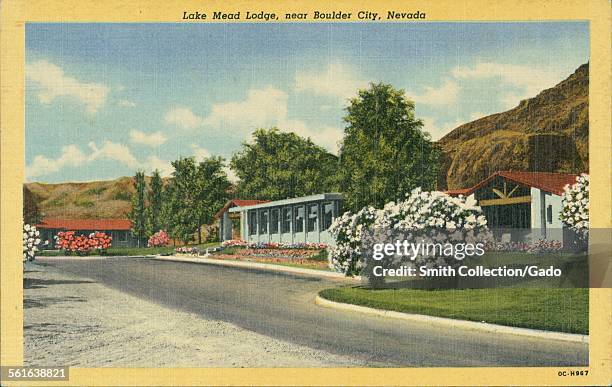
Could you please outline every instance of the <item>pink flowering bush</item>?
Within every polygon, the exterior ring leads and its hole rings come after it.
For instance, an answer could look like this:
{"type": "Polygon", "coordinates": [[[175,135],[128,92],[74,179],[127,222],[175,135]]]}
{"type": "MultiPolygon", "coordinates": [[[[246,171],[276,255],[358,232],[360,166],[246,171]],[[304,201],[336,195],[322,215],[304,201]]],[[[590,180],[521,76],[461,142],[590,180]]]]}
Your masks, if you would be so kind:
{"type": "Polygon", "coordinates": [[[161,247],[166,246],[170,243],[170,239],[167,233],[163,230],[159,230],[159,231],[155,233],[149,238],[148,243],[148,247],[161,247]]]}
{"type": "Polygon", "coordinates": [[[56,244],[56,248],[66,251],[68,253],[75,253],[79,255],[85,255],[94,250],[102,252],[112,246],[112,237],[102,232],[94,232],[87,236],[85,235],[76,235],[75,231],[64,231],[59,233],[55,236],[56,244]]]}

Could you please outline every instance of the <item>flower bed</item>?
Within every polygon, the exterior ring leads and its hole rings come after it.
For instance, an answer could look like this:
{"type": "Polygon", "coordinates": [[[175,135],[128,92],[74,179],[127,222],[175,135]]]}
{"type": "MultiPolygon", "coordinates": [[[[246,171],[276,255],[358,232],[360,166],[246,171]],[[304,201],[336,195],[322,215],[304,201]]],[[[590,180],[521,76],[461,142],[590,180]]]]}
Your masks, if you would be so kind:
{"type": "Polygon", "coordinates": [[[293,248],[295,249],[277,248],[245,248],[243,249],[239,249],[234,252],[235,255],[240,256],[271,257],[279,257],[295,259],[306,258],[314,256],[318,254],[320,250],[308,249],[301,249],[293,248]]]}
{"type": "Polygon", "coordinates": [[[294,257],[290,258],[284,257],[260,256],[243,256],[235,254],[225,254],[222,253],[213,255],[215,259],[228,260],[252,262],[279,264],[283,264],[293,266],[302,266],[306,268],[310,268],[324,270],[328,269],[328,265],[327,261],[318,261],[305,258],[298,258],[294,257]]]}
{"type": "Polygon", "coordinates": [[[243,247],[253,249],[288,249],[311,250],[321,250],[327,248],[326,244],[319,243],[301,242],[297,243],[275,242],[248,242],[241,240],[230,240],[222,242],[222,247],[243,247]]]}
{"type": "Polygon", "coordinates": [[[75,253],[79,255],[86,255],[92,251],[96,251],[98,253],[104,253],[105,250],[111,247],[112,243],[112,237],[102,232],[94,232],[88,235],[76,235],[75,231],[67,231],[63,232],[59,232],[55,237],[56,243],[56,248],[64,251],[69,254],[71,253],[75,253]]]}

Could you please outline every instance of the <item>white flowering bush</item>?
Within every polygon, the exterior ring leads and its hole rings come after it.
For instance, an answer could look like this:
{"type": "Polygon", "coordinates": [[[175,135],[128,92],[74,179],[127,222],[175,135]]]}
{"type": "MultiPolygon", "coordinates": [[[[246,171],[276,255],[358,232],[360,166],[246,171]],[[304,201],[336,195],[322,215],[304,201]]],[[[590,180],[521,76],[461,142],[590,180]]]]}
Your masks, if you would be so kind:
{"type": "MultiPolygon", "coordinates": [[[[416,188],[403,201],[387,203],[380,211],[368,206],[355,214],[346,213],[333,222],[330,231],[336,242],[330,249],[329,258],[330,268],[348,275],[357,275],[366,263],[360,260],[365,232],[377,234],[376,238],[387,238],[393,235],[418,235],[421,242],[424,236],[429,239],[424,242],[434,241],[438,243],[463,241],[467,243],[486,242],[492,238],[487,226],[487,222],[480,208],[472,197],[452,197],[442,192],[429,192],[416,188]]],[[[414,262],[431,266],[448,264],[448,257],[431,255],[420,255],[414,262]]]]}
{"type": "Polygon", "coordinates": [[[346,275],[357,275],[362,268],[359,261],[363,235],[376,220],[378,212],[374,207],[365,207],[355,214],[347,212],[335,219],[329,229],[329,231],[335,241],[328,250],[328,255],[329,267],[346,275]]]}
{"type": "Polygon", "coordinates": [[[23,261],[33,261],[37,252],[39,251],[38,246],[41,241],[39,238],[40,232],[35,228],[37,227],[27,224],[23,224],[23,261]]]}
{"type": "Polygon", "coordinates": [[[589,221],[589,176],[586,174],[582,174],[576,178],[576,182],[572,185],[565,185],[562,197],[562,210],[560,216],[561,221],[571,229],[575,231],[580,237],[585,237],[588,235],[589,221]]]}

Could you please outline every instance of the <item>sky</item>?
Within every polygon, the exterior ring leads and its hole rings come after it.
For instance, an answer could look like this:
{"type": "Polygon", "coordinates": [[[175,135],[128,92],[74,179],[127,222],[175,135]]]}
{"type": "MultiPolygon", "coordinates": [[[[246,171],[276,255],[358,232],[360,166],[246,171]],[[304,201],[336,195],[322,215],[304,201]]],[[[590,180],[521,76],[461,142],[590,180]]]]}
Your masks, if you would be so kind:
{"type": "Polygon", "coordinates": [[[381,23],[141,24],[59,23],[26,25],[26,181],[55,182],[101,180],[133,175],[136,170],[171,172],[170,160],[194,155],[198,160],[216,154],[228,160],[251,136],[253,129],[274,127],[310,138],[317,144],[336,154],[343,132],[347,102],[372,82],[385,82],[403,90],[415,104],[415,116],[424,121],[424,128],[435,141],[462,123],[512,108],[525,99],[560,82],[589,60],[588,22],[471,23],[455,22],[451,23],[381,23]]]}

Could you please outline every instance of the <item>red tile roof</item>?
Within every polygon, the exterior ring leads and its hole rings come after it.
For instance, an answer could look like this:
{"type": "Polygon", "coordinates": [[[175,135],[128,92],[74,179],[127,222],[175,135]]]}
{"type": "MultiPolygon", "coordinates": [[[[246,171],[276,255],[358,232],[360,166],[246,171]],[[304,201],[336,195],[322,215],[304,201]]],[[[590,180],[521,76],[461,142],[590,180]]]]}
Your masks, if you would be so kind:
{"type": "Polygon", "coordinates": [[[231,199],[215,214],[215,218],[220,218],[222,214],[232,207],[238,207],[249,206],[262,203],[266,203],[270,201],[266,200],[249,200],[235,199],[231,199]]]}
{"type": "Polygon", "coordinates": [[[132,221],[124,219],[65,219],[45,218],[41,223],[36,225],[37,228],[42,229],[50,229],[77,230],[99,231],[110,230],[130,230],[132,221]]]}
{"type": "Polygon", "coordinates": [[[540,189],[544,191],[559,195],[563,194],[563,189],[566,185],[575,183],[578,175],[574,174],[560,173],[538,172],[510,171],[500,171],[491,175],[487,178],[470,188],[450,190],[446,191],[450,195],[469,195],[485,185],[493,179],[499,176],[520,184],[540,189]]]}

